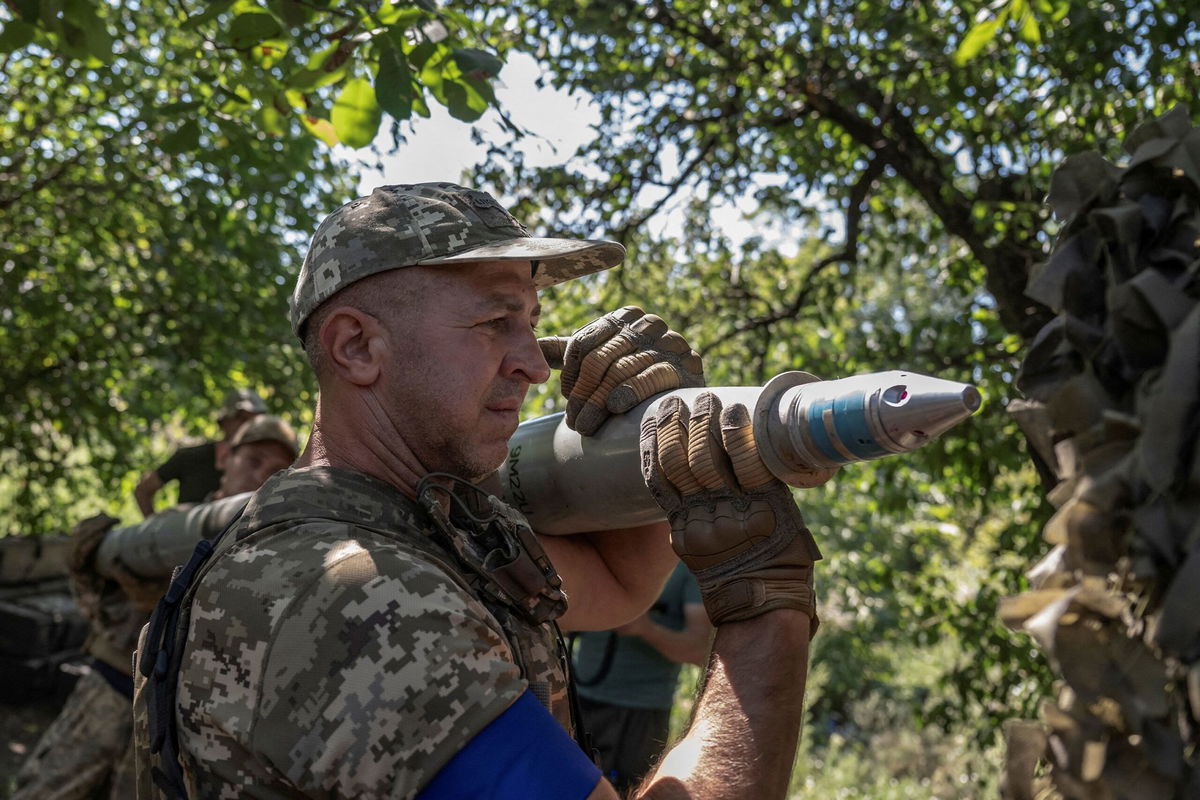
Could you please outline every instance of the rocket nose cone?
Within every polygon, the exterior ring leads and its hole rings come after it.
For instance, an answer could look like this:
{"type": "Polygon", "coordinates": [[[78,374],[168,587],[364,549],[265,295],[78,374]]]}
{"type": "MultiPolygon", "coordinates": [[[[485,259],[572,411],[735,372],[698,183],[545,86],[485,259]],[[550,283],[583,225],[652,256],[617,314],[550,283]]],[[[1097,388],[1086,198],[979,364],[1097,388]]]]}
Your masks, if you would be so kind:
{"type": "Polygon", "coordinates": [[[904,450],[914,449],[938,436],[975,412],[981,406],[981,395],[975,386],[912,373],[904,373],[903,402],[888,402],[888,394],[894,392],[896,387],[883,394],[884,401],[879,408],[880,421],[889,437],[904,450]]]}
{"type": "Polygon", "coordinates": [[[982,400],[981,393],[973,385],[967,385],[962,391],[962,398],[963,404],[967,411],[972,414],[980,408],[982,400]]]}

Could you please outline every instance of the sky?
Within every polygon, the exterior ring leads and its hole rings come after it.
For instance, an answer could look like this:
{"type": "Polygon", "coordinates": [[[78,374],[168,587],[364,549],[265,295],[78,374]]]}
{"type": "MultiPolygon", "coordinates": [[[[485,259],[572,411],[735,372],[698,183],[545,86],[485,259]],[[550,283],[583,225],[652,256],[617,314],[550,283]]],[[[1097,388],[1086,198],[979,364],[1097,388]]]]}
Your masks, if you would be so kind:
{"type": "MultiPolygon", "coordinates": [[[[592,127],[599,122],[599,111],[586,95],[572,94],[551,87],[537,88],[535,81],[542,71],[531,56],[517,52],[510,55],[496,83],[497,100],[516,124],[537,135],[526,137],[521,144],[529,167],[559,166],[596,137],[592,127]]],[[[431,102],[431,119],[416,118],[405,130],[407,141],[394,155],[382,155],[382,171],[375,169],[375,156],[363,157],[360,152],[339,147],[339,155],[360,166],[359,191],[363,196],[379,185],[433,181],[461,182],[463,172],[483,158],[485,149],[471,141],[471,126],[450,117],[443,106],[431,102]]],[[[785,232],[764,230],[762,221],[751,223],[742,217],[756,205],[751,197],[744,197],[735,205],[716,206],[712,210],[713,219],[735,242],[757,234],[786,254],[795,254],[800,242],[785,232]]],[[[657,232],[678,233],[683,227],[679,200],[651,223],[657,232]]],[[[475,125],[485,134],[501,131],[496,112],[490,111],[475,125]]],[[[385,121],[375,142],[380,154],[392,149],[390,123],[385,121]]],[[[770,176],[762,176],[763,183],[774,182],[770,176]]]]}
{"type": "MultiPolygon", "coordinates": [[[[496,84],[497,101],[517,124],[537,134],[541,138],[528,137],[522,145],[530,166],[554,166],[564,163],[577,149],[595,138],[591,126],[599,121],[599,112],[585,97],[546,87],[539,90],[534,83],[541,71],[530,56],[518,52],[509,57],[496,84]]],[[[383,172],[364,165],[358,186],[364,195],[380,184],[437,181],[460,181],[462,171],[483,158],[484,148],[471,142],[470,126],[452,118],[442,105],[432,102],[430,119],[416,118],[407,135],[408,142],[394,155],[383,157],[383,172]]],[[[500,127],[495,111],[490,111],[475,125],[486,134],[493,130],[499,136],[500,127]]],[[[385,124],[376,140],[377,147],[384,153],[391,149],[390,124],[385,124]]],[[[354,151],[345,150],[340,154],[354,160],[359,158],[354,151]]]]}

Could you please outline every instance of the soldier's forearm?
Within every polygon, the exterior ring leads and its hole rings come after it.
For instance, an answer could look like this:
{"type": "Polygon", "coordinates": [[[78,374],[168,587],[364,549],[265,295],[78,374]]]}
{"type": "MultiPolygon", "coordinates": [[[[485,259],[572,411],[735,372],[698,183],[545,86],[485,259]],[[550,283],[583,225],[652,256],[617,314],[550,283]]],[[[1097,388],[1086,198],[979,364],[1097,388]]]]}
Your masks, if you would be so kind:
{"type": "Polygon", "coordinates": [[[710,652],[713,629],[701,604],[689,604],[684,607],[685,621],[684,629],[676,630],[659,624],[648,618],[644,627],[635,633],[665,657],[678,663],[689,663],[703,666],[710,652]]]}
{"type": "Polygon", "coordinates": [[[753,619],[718,626],[706,679],[689,732],[668,754],[635,796],[639,800],[730,800],[751,797],[769,800],[785,796],[799,739],[808,662],[810,620],[805,613],[790,609],[773,611],[753,619]]]}
{"type": "Polygon", "coordinates": [[[154,497],[163,484],[155,472],[151,471],[144,474],[135,488],[133,494],[136,502],[144,517],[150,517],[155,513],[154,504],[154,497]]]}

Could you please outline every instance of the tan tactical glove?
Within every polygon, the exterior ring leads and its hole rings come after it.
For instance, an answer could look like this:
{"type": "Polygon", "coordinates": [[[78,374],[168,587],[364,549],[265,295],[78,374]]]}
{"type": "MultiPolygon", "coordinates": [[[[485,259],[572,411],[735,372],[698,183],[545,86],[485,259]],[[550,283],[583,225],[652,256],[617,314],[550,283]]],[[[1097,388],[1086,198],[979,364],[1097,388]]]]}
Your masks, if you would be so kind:
{"type": "Polygon", "coordinates": [[[71,548],[67,559],[72,591],[78,606],[86,618],[91,621],[100,621],[104,615],[106,601],[113,593],[113,583],[95,570],[95,554],[107,534],[120,520],[102,513],[78,522],[71,532],[71,548]]]}
{"type": "Polygon", "coordinates": [[[582,435],[592,435],[611,414],[624,413],[649,397],[671,389],[705,386],[701,358],[681,335],[673,331],[656,315],[646,314],[637,306],[628,306],[595,320],[568,337],[544,337],[538,341],[550,366],[561,370],[562,393],[567,399],[567,425],[582,435]]]}
{"type": "Polygon", "coordinates": [[[706,392],[697,397],[692,411],[676,396],[666,398],[655,415],[644,418],[640,440],[643,477],[658,503],[667,513],[672,529],[672,544],[679,557],[697,577],[706,611],[714,624],[745,620],[777,608],[801,609],[812,618],[811,633],[815,633],[818,624],[812,581],[812,565],[822,557],[797,507],[789,488],[768,471],[755,449],[751,418],[745,406],[737,403],[724,410],[717,396],[706,392]]]}
{"type": "Polygon", "coordinates": [[[95,561],[97,551],[109,532],[119,521],[115,518],[100,514],[82,521],[72,530],[72,548],[69,558],[69,568],[74,593],[78,604],[87,618],[102,625],[112,625],[122,622],[126,613],[125,604],[139,612],[149,612],[166,590],[168,582],[157,578],[144,578],[127,571],[118,564],[113,565],[114,574],[106,576],[97,571],[95,561]]]}

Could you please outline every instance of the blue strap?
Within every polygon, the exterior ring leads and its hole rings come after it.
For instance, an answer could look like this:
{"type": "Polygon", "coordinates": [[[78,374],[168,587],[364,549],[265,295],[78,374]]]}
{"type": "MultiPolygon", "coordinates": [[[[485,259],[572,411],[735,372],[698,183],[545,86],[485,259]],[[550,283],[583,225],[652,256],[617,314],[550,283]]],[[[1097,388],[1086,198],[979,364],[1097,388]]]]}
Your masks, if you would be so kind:
{"type": "Polygon", "coordinates": [[[417,800],[584,800],[602,778],[600,772],[566,731],[528,689],[508,709],[482,730],[444,766],[417,796],[417,800]]]}

